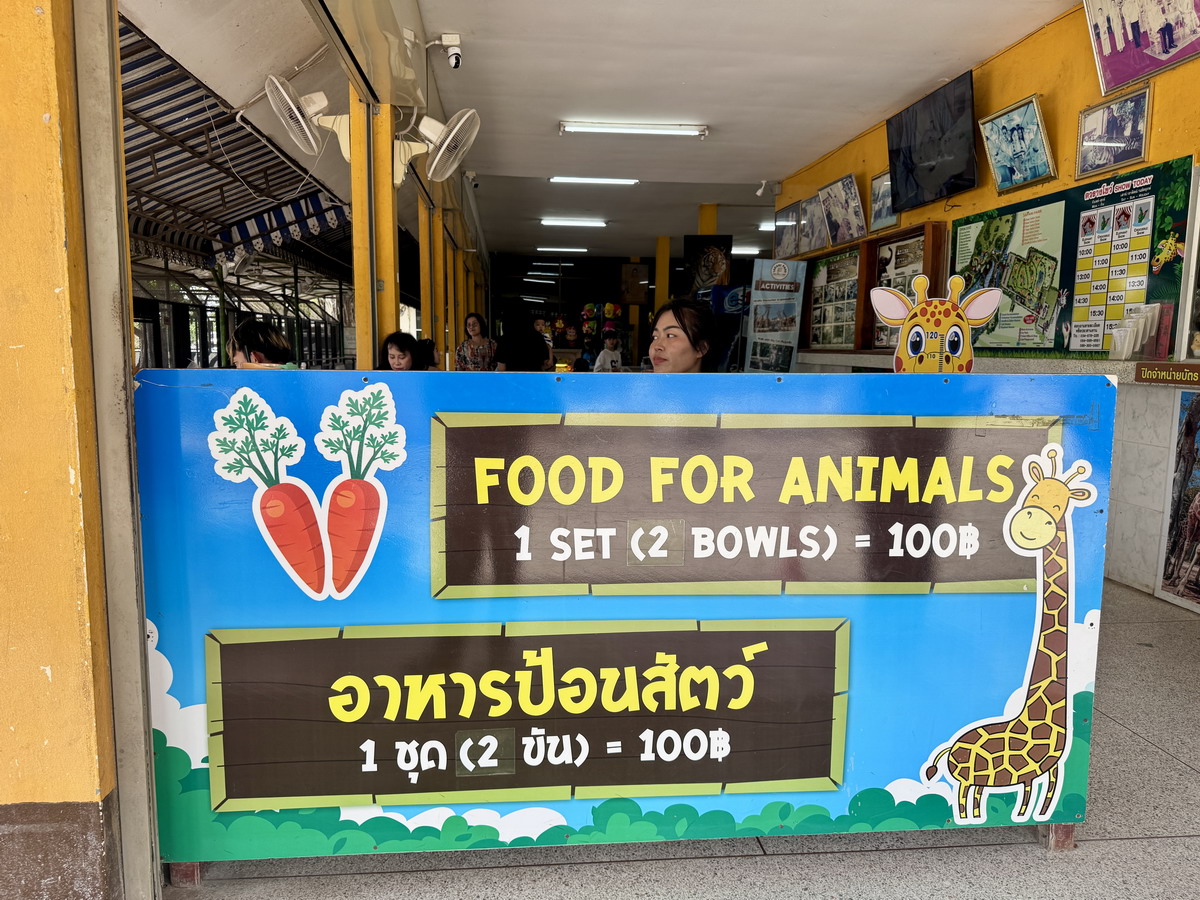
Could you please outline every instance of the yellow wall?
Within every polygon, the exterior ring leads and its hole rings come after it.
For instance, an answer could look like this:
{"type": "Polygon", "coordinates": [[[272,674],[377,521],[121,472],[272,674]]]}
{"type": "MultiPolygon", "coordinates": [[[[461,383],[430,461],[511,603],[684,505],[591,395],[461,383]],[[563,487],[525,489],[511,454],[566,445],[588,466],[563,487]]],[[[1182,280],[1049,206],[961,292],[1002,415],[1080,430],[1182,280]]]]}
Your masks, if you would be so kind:
{"type": "MultiPolygon", "coordinates": [[[[1037,92],[1059,178],[999,196],[976,128],[980,187],[900,214],[899,227],[931,221],[949,222],[961,217],[1074,186],[1079,112],[1102,101],[1087,22],[1081,5],[974,69],[975,110],[978,118],[985,117],[1037,92]]],[[[1195,102],[1195,88],[1200,75],[1200,61],[1193,60],[1153,78],[1149,162],[1160,162],[1195,153],[1200,135],[1200,103],[1195,102]]],[[[854,175],[865,204],[869,199],[870,179],[888,168],[885,123],[880,124],[784,180],[776,208],[813,196],[817,190],[849,173],[854,175]]]]}
{"type": "Polygon", "coordinates": [[[113,789],[114,768],[88,306],[81,208],[71,4],[62,0],[44,0],[39,4],[7,5],[0,36],[0,93],[5,99],[3,139],[0,143],[0,244],[6,262],[0,284],[4,331],[0,345],[0,550],[4,587],[0,611],[0,802],[97,802],[113,789]]]}

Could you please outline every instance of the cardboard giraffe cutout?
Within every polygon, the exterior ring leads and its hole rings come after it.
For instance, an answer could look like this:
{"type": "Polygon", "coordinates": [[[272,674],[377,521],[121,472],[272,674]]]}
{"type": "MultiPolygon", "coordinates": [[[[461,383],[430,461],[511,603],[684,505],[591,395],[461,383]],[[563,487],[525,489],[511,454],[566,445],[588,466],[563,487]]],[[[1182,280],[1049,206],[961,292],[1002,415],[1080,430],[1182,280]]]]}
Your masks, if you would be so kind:
{"type": "Polygon", "coordinates": [[[964,279],[956,275],[949,279],[949,298],[928,298],[929,279],[923,274],[913,278],[913,287],[917,295],[915,302],[904,294],[891,288],[877,287],[871,290],[871,302],[878,317],[888,325],[900,327],[900,335],[894,361],[895,372],[966,373],[973,369],[971,329],[986,324],[998,308],[1003,295],[1000,290],[992,288],[976,291],[960,301],[960,295],[965,285],[964,279]]]}
{"type": "Polygon", "coordinates": [[[1005,521],[1005,540],[1010,549],[1019,554],[1039,557],[1038,582],[1040,608],[1028,666],[1023,706],[1014,717],[975,722],[935,752],[924,772],[926,780],[933,783],[943,762],[950,781],[957,782],[956,823],[981,824],[986,817],[986,794],[996,791],[1016,791],[1019,797],[1013,821],[1043,821],[1053,812],[1059,776],[1070,750],[1070,721],[1067,657],[1068,636],[1073,617],[1074,582],[1071,561],[1071,509],[1092,504],[1097,492],[1086,482],[1091,465],[1081,459],[1064,478],[1054,476],[1063,450],[1053,443],[1043,449],[1043,454],[1025,459],[1026,487],[1005,521]],[[1040,802],[1034,807],[1035,786],[1040,780],[1045,785],[1040,802]]]}

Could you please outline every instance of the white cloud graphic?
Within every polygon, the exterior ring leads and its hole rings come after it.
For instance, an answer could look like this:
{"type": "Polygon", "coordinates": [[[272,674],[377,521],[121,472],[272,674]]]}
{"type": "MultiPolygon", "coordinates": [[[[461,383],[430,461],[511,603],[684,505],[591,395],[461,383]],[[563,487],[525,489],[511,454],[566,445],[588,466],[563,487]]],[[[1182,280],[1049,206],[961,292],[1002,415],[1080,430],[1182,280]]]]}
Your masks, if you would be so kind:
{"type": "Polygon", "coordinates": [[[514,811],[502,816],[494,810],[476,808],[460,813],[448,807],[433,808],[411,817],[388,811],[379,806],[342,807],[342,818],[360,824],[374,817],[385,817],[397,821],[411,829],[428,826],[440,829],[447,818],[459,814],[469,825],[487,825],[498,829],[500,840],[510,841],[518,837],[537,837],[549,828],[566,825],[566,820],[561,814],[546,808],[533,807],[514,811]]]}
{"type": "Polygon", "coordinates": [[[152,727],[165,734],[167,744],[183,750],[188,753],[193,768],[207,768],[207,763],[202,761],[208,756],[206,704],[198,704],[182,707],[177,699],[168,693],[173,680],[173,670],[166,656],[157,650],[158,630],[156,624],[146,619],[147,659],[152,727]]]}

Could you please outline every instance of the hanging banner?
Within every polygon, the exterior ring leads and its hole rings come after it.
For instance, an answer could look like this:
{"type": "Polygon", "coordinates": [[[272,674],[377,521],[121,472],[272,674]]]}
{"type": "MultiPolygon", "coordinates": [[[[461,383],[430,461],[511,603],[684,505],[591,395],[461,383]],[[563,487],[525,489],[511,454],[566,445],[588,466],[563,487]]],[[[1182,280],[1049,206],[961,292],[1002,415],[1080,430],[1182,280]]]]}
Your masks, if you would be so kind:
{"type": "Polygon", "coordinates": [[[604,382],[587,375],[143,370],[137,377],[138,464],[161,854],[169,862],[557,844],[1079,821],[1084,813],[1116,388],[1102,376],[630,375],[604,382]]]}
{"type": "Polygon", "coordinates": [[[967,293],[986,287],[999,287],[1006,296],[993,320],[973,335],[976,348],[1045,349],[1048,355],[1066,355],[1072,351],[1110,351],[1116,330],[1126,329],[1142,314],[1152,315],[1154,332],[1165,315],[1172,318],[1182,290],[1184,239],[1187,229],[1192,157],[1186,157],[960,219],[953,222],[951,270],[965,278],[967,293]]]}
{"type": "Polygon", "coordinates": [[[755,259],[751,292],[750,339],[746,371],[787,372],[791,370],[799,335],[800,317],[807,263],[800,261],[755,259]]]}

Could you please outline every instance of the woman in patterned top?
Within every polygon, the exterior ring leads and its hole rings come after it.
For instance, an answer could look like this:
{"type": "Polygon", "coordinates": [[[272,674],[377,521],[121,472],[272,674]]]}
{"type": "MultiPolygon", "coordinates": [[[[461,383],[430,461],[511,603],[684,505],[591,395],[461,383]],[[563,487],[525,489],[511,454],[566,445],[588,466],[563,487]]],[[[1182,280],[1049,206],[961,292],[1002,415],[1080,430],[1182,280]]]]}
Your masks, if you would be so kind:
{"type": "Polygon", "coordinates": [[[472,311],[465,318],[464,326],[468,337],[458,347],[456,353],[456,371],[494,371],[496,367],[496,342],[488,337],[487,323],[481,315],[472,311]]]}

